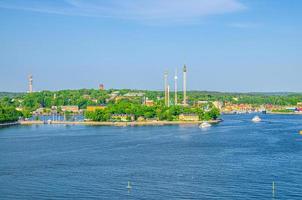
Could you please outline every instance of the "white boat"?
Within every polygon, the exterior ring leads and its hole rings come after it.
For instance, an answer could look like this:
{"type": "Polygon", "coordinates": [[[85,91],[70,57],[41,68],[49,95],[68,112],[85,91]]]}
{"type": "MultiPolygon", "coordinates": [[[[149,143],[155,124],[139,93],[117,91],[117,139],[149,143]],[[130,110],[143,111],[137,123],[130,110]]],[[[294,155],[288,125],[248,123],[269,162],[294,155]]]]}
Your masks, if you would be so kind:
{"type": "Polygon", "coordinates": [[[211,124],[207,122],[202,122],[204,123],[200,124],[199,128],[208,128],[212,126],[211,124]]]}
{"type": "Polygon", "coordinates": [[[261,122],[261,118],[259,116],[255,116],[252,120],[254,122],[261,122]]]}

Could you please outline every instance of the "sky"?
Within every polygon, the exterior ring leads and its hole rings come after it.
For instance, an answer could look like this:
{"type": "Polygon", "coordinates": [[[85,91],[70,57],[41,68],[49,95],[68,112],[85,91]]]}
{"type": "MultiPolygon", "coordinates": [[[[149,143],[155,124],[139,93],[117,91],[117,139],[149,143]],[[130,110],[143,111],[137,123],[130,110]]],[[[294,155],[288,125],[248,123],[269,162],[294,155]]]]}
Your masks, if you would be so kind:
{"type": "Polygon", "coordinates": [[[178,69],[179,85],[181,89],[182,74],[181,69],[185,63],[188,69],[188,90],[239,92],[302,92],[302,0],[279,0],[117,0],[0,0],[0,91],[23,92],[28,90],[28,75],[33,74],[35,91],[68,89],[95,88],[102,82],[106,88],[121,88],[163,90],[163,73],[168,70],[172,90],[175,70],[178,69]]]}

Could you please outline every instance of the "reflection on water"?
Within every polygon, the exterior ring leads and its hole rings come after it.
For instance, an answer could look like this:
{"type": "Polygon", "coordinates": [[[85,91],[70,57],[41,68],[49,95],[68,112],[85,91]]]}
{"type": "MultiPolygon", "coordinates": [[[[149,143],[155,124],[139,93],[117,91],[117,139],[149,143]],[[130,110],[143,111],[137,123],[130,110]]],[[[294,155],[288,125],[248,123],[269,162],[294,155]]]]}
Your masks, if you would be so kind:
{"type": "Polygon", "coordinates": [[[201,129],[197,126],[106,127],[88,126],[43,125],[31,126],[18,126],[0,129],[0,199],[172,199],[272,199],[272,184],[275,180],[275,199],[301,199],[302,193],[301,187],[302,181],[302,136],[298,134],[302,127],[302,116],[280,115],[261,115],[262,123],[251,123],[252,115],[224,115],[224,123],[205,129],[201,129]],[[131,192],[127,190],[128,181],[131,181],[131,192]]]}

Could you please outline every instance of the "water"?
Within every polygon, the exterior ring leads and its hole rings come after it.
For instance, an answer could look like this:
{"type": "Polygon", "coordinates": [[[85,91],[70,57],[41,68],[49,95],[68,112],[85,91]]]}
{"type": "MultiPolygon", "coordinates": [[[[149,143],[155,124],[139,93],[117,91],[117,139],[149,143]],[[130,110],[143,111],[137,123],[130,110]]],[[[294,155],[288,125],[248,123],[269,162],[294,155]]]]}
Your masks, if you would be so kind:
{"type": "Polygon", "coordinates": [[[262,115],[263,122],[256,124],[250,122],[252,115],[230,115],[224,117],[224,122],[207,130],[202,130],[195,126],[130,127],[65,126],[58,125],[18,126],[0,129],[0,199],[133,199],[272,199],[272,182],[275,181],[276,193],[276,199],[302,199],[302,136],[298,133],[302,128],[302,116],[278,115],[262,115]],[[129,192],[127,188],[129,180],[133,188],[129,192]]]}

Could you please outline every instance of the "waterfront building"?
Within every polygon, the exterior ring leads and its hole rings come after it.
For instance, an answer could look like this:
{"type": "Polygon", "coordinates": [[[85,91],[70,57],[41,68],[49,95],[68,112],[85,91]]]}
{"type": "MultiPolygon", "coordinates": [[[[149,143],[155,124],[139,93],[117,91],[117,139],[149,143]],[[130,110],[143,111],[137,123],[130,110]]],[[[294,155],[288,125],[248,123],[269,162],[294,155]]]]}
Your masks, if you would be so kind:
{"type": "Polygon", "coordinates": [[[79,107],[77,106],[61,106],[61,110],[64,112],[67,112],[65,111],[69,112],[78,113],[79,111],[79,107]]]}
{"type": "Polygon", "coordinates": [[[297,109],[296,107],[286,107],[285,109],[289,111],[290,111],[294,112],[298,110],[297,109]]]}
{"type": "Polygon", "coordinates": [[[144,103],[144,95],[146,94],[142,93],[128,93],[122,96],[119,96],[115,97],[115,100],[116,102],[124,99],[132,100],[141,101],[139,102],[144,103]]]}
{"type": "Polygon", "coordinates": [[[16,107],[16,110],[19,111],[23,111],[23,107],[16,107]]]}
{"type": "Polygon", "coordinates": [[[31,113],[34,115],[42,115],[44,112],[44,108],[39,108],[37,109],[31,113]]]}
{"type": "Polygon", "coordinates": [[[95,112],[97,110],[104,110],[106,107],[103,105],[100,105],[96,106],[87,106],[87,107],[86,111],[93,112],[95,112]]]}
{"type": "Polygon", "coordinates": [[[197,100],[197,106],[202,106],[209,103],[208,101],[199,100],[198,102],[197,100]]]}
{"type": "Polygon", "coordinates": [[[214,107],[220,110],[221,110],[223,106],[223,102],[219,101],[214,101],[212,102],[214,106],[214,107]]]}
{"type": "Polygon", "coordinates": [[[85,94],[84,96],[83,94],[83,98],[89,100],[91,99],[90,95],[85,94]]]}
{"type": "Polygon", "coordinates": [[[145,105],[149,107],[150,107],[154,106],[154,101],[152,100],[146,99],[145,101],[145,105]]]}
{"type": "Polygon", "coordinates": [[[107,104],[109,101],[115,100],[116,97],[118,97],[120,92],[119,91],[115,91],[113,92],[108,96],[111,96],[107,99],[106,100],[107,104]]]}
{"type": "Polygon", "coordinates": [[[125,97],[141,97],[145,96],[145,93],[139,92],[130,92],[123,95],[125,97]]]}
{"type": "Polygon", "coordinates": [[[199,121],[199,116],[196,114],[180,114],[179,116],[179,120],[182,121],[199,121]]]}
{"type": "Polygon", "coordinates": [[[133,121],[135,120],[135,116],[134,115],[124,114],[113,114],[112,116],[111,114],[111,119],[114,121],[123,121],[121,122],[133,121]]]}
{"type": "Polygon", "coordinates": [[[141,116],[137,118],[137,121],[140,122],[146,121],[146,119],[142,116],[141,116]]]}
{"type": "Polygon", "coordinates": [[[252,104],[233,104],[229,102],[226,102],[224,106],[220,109],[224,112],[227,113],[235,113],[233,112],[241,113],[252,112],[256,111],[256,110],[253,106],[252,104]]]}

